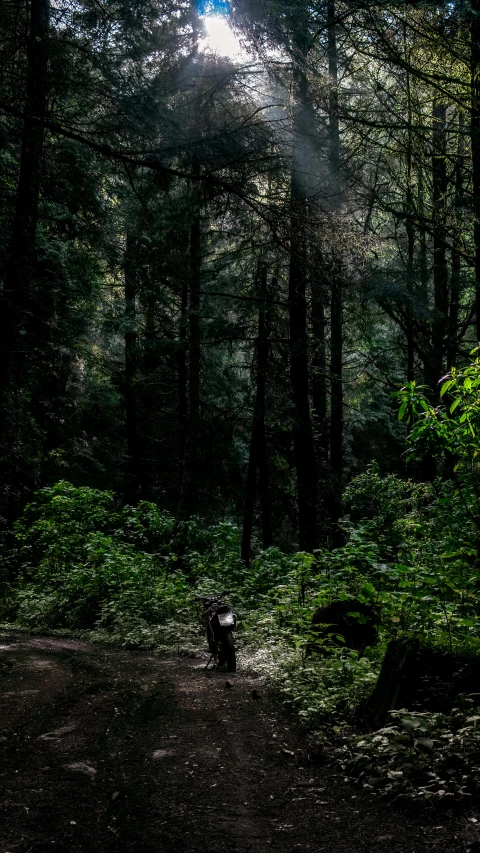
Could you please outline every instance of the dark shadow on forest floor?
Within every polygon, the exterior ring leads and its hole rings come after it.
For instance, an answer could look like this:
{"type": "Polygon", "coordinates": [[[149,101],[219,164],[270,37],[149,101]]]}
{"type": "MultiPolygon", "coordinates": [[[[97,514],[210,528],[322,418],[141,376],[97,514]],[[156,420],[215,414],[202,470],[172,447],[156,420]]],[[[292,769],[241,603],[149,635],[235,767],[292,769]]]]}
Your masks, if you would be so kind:
{"type": "Polygon", "coordinates": [[[266,850],[346,853],[352,851],[404,853],[479,850],[476,812],[459,817],[445,811],[408,814],[400,804],[381,804],[347,783],[332,768],[309,765],[303,740],[291,719],[271,702],[260,679],[248,672],[229,677],[234,687],[227,689],[224,674],[204,670],[204,658],[181,658],[108,649],[73,640],[0,634],[1,756],[0,850],[6,853],[27,853],[51,850],[73,853],[132,851],[158,853],[255,853],[266,850]],[[260,701],[252,699],[252,688],[260,691],[260,701]]]}

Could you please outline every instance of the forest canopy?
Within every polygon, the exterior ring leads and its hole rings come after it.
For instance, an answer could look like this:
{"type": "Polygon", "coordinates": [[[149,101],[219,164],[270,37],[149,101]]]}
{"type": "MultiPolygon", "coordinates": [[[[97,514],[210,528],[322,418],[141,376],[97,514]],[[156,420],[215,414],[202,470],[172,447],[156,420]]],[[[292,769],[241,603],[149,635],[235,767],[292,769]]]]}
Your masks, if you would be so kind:
{"type": "Polygon", "coordinates": [[[113,491],[128,504],[151,500],[183,522],[200,514],[210,524],[226,517],[241,527],[244,562],[263,545],[308,551],[342,544],[342,496],[347,483],[374,462],[380,471],[426,481],[453,476],[457,459],[430,448],[418,459],[408,461],[396,394],[404,384],[424,386],[431,411],[451,400],[440,396],[440,379],[467,362],[480,334],[480,18],[476,3],[248,2],[54,2],[35,0],[2,4],[0,53],[1,236],[0,245],[2,341],[0,499],[4,539],[36,490],[60,480],[113,491]]]}
{"type": "MultiPolygon", "coordinates": [[[[383,472],[408,473],[393,393],[407,380],[427,385],[434,405],[441,376],[464,361],[478,340],[480,257],[480,21],[475,3],[313,3],[67,2],[32,1],[24,5],[3,3],[0,47],[2,344],[1,417],[1,504],[6,532],[37,488],[66,477],[75,483],[113,489],[129,503],[151,499],[183,520],[199,513],[211,521],[226,515],[243,526],[243,553],[248,563],[253,535],[264,543],[308,550],[341,541],[342,492],[348,480],[374,460],[383,472]]],[[[437,472],[429,455],[415,474],[431,480],[437,472]]]]}

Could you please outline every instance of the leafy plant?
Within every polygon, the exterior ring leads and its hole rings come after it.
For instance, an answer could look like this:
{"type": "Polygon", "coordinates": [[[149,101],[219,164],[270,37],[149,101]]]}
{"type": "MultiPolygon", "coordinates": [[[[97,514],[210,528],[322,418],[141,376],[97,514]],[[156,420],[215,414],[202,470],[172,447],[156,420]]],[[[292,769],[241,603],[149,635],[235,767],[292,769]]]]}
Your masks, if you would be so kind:
{"type": "Polygon", "coordinates": [[[437,801],[454,801],[458,803],[459,798],[468,798],[476,794],[480,780],[480,765],[478,760],[480,741],[480,709],[474,698],[459,695],[456,708],[448,715],[423,711],[415,712],[405,709],[391,712],[391,723],[377,731],[346,739],[335,751],[344,771],[356,782],[376,795],[391,797],[401,795],[410,799],[437,801]]]}
{"type": "Polygon", "coordinates": [[[413,382],[408,383],[398,394],[400,405],[398,417],[406,422],[410,428],[408,443],[410,456],[420,456],[427,452],[442,462],[447,459],[466,513],[480,531],[480,362],[477,348],[471,355],[475,357],[465,366],[458,368],[454,367],[440,382],[440,397],[442,402],[437,405],[430,403],[428,389],[413,382]]]}

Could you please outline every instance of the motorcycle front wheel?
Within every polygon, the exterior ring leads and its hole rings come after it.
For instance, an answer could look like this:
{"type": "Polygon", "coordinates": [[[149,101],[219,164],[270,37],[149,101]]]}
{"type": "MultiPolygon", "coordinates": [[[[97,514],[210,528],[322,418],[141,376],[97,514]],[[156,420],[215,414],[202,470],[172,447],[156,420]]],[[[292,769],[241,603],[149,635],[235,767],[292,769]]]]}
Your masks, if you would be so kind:
{"type": "Polygon", "coordinates": [[[227,668],[227,672],[236,672],[236,652],[233,637],[231,632],[227,632],[222,638],[221,643],[223,655],[222,656],[227,668]]]}
{"type": "Polygon", "coordinates": [[[211,632],[207,627],[206,636],[209,650],[211,654],[215,654],[216,650],[216,644],[211,632]]]}

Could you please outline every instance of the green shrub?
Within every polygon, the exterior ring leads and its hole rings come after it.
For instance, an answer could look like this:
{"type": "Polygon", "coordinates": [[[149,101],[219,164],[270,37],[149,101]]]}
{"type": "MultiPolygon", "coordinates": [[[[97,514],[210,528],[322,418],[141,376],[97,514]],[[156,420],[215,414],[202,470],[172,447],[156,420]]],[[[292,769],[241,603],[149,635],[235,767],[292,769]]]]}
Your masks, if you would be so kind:
{"type": "MultiPolygon", "coordinates": [[[[286,554],[274,546],[258,554],[248,569],[240,559],[238,529],[228,520],[207,527],[198,517],[179,524],[155,505],[143,502],[136,507],[121,507],[112,493],[77,487],[63,481],[40,491],[17,523],[16,534],[22,554],[22,570],[17,585],[7,589],[2,606],[3,617],[33,630],[89,629],[92,637],[136,648],[171,648],[189,653],[203,643],[194,594],[232,589],[231,602],[240,615],[241,664],[267,673],[279,695],[309,729],[354,727],[355,708],[371,692],[388,639],[402,634],[414,635],[433,645],[477,652],[480,642],[477,615],[479,582],[476,531],[454,483],[418,484],[392,476],[382,477],[373,467],[350,483],[345,496],[345,545],[334,550],[320,549],[314,556],[303,553],[286,554]],[[380,645],[361,656],[326,639],[322,654],[307,656],[307,647],[312,637],[312,616],[317,608],[334,600],[355,597],[381,609],[380,645]]],[[[343,761],[350,762],[357,746],[346,734],[348,746],[343,761]]]]}
{"type": "Polygon", "coordinates": [[[174,570],[174,559],[169,551],[174,525],[173,518],[151,503],[141,502],[136,508],[119,506],[112,493],[83,487],[77,488],[62,480],[53,487],[40,490],[14,527],[23,558],[17,593],[17,620],[31,627],[80,628],[96,628],[120,636],[135,623],[153,624],[172,616],[186,602],[187,590],[184,576],[174,570]]]}

